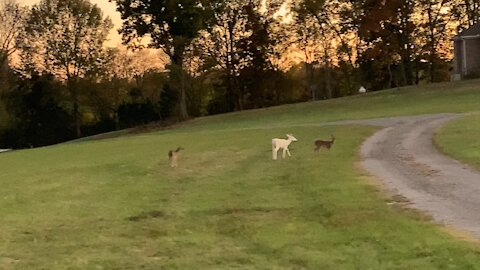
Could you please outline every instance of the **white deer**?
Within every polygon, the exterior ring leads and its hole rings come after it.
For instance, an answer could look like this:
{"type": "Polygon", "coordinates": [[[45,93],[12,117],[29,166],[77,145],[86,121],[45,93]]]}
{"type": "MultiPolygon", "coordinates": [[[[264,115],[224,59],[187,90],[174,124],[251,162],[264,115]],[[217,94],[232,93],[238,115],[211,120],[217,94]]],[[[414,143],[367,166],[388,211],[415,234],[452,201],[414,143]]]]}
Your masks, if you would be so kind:
{"type": "Polygon", "coordinates": [[[291,142],[296,141],[298,140],[293,136],[289,134],[287,134],[287,139],[282,139],[276,138],[272,139],[272,154],[273,160],[276,160],[277,158],[277,154],[278,150],[283,149],[283,154],[282,156],[284,160],[285,158],[285,153],[288,153],[289,156],[291,156],[290,152],[288,148],[291,142]]]}

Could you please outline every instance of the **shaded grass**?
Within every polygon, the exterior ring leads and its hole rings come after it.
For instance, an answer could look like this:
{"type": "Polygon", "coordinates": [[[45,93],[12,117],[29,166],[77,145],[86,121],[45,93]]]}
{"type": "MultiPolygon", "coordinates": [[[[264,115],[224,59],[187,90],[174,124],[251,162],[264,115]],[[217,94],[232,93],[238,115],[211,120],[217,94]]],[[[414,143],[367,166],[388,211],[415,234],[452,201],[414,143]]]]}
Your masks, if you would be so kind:
{"type": "Polygon", "coordinates": [[[375,130],[370,127],[345,126],[316,128],[312,127],[228,131],[179,133],[159,133],[101,141],[72,144],[8,153],[0,156],[0,216],[0,269],[339,269],[477,269],[480,264],[480,249],[472,244],[453,239],[433,225],[419,219],[415,213],[389,206],[375,188],[360,181],[355,166],[358,145],[375,130]],[[292,158],[286,160],[271,161],[270,138],[292,131],[299,140],[291,145],[292,158]],[[313,141],[316,137],[334,133],[337,140],[331,151],[313,152],[313,141]],[[166,152],[181,144],[185,149],[177,169],[169,169],[166,152]]]}
{"type": "Polygon", "coordinates": [[[480,171],[480,114],[473,114],[475,115],[470,115],[457,120],[451,121],[439,130],[435,137],[435,142],[442,152],[453,157],[454,158],[463,162],[471,165],[480,171]]]}

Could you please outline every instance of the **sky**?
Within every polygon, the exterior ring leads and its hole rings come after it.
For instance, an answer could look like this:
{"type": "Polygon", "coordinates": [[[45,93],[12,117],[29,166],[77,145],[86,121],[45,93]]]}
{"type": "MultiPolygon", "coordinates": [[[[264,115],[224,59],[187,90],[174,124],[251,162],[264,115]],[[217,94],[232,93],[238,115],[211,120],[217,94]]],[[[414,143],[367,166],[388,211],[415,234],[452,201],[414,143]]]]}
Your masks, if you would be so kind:
{"type": "MultiPolygon", "coordinates": [[[[120,17],[120,13],[116,11],[116,6],[114,2],[110,2],[107,0],[90,0],[91,3],[95,4],[103,10],[104,16],[108,16],[114,24],[114,26],[108,38],[107,46],[115,47],[121,44],[121,37],[117,31],[121,26],[122,22],[120,17]]],[[[29,5],[37,4],[41,0],[17,0],[18,3],[24,5],[29,5]]]]}

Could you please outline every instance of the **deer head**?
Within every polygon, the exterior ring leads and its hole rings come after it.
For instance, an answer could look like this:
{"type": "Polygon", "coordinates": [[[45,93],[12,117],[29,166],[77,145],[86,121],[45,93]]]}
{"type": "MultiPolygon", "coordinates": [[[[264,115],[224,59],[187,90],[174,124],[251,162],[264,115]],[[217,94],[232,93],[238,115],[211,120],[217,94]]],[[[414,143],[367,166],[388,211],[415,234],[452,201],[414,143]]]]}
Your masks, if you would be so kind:
{"type": "Polygon", "coordinates": [[[289,140],[293,141],[297,141],[297,139],[293,136],[289,134],[286,135],[289,140]]]}

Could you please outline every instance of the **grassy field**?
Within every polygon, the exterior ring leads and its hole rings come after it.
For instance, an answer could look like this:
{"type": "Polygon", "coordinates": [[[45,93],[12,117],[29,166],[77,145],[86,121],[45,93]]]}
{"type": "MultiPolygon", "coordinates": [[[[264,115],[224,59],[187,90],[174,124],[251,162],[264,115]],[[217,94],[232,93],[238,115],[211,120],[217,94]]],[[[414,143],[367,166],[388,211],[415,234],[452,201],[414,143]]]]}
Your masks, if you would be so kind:
{"type": "Polygon", "coordinates": [[[440,150],[456,159],[471,165],[480,171],[480,114],[473,114],[455,121],[450,122],[442,128],[436,136],[435,141],[440,150]]]}
{"type": "Polygon", "coordinates": [[[0,155],[0,269],[326,269],[480,269],[480,246],[455,238],[423,216],[408,210],[380,193],[357,167],[358,149],[361,142],[376,130],[372,127],[350,126],[314,127],[305,124],[342,119],[439,112],[462,112],[478,110],[480,91],[477,80],[453,85],[447,84],[423,90],[405,89],[331,101],[293,105],[195,120],[177,129],[97,141],[89,141],[8,153],[0,155]],[[283,137],[285,133],[292,133],[300,140],[291,145],[292,158],[286,160],[271,161],[270,141],[271,137],[283,137]],[[313,153],[313,140],[318,137],[328,138],[329,133],[335,134],[337,141],[330,152],[313,153]],[[179,145],[185,148],[179,167],[174,169],[168,166],[167,151],[179,145]]]}

